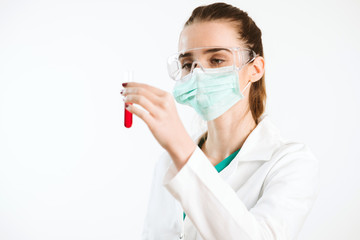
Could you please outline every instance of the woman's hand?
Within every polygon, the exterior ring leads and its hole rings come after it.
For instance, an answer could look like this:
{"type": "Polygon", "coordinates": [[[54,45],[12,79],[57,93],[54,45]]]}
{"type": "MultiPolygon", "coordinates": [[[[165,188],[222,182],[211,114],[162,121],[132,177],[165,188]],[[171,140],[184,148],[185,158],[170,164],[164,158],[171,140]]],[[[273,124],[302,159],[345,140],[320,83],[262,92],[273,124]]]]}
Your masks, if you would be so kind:
{"type": "Polygon", "coordinates": [[[123,83],[124,88],[121,92],[121,94],[126,97],[124,99],[125,103],[134,103],[139,105],[147,111],[145,111],[133,105],[127,104],[126,109],[140,118],[146,123],[154,137],[159,143],[169,154],[173,160],[176,167],[179,171],[186,162],[195,149],[196,145],[186,131],[178,115],[173,97],[170,93],[146,84],[134,82],[123,83]]]}

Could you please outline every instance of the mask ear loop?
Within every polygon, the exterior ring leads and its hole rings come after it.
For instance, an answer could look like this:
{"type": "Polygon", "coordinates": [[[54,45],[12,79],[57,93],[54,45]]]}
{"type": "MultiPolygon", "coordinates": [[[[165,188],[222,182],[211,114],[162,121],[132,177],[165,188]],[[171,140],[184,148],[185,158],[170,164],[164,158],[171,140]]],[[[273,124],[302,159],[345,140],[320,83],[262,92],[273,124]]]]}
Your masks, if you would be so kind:
{"type": "Polygon", "coordinates": [[[251,81],[249,81],[247,85],[245,87],[241,93],[243,94],[248,87],[251,83],[251,81]]]}

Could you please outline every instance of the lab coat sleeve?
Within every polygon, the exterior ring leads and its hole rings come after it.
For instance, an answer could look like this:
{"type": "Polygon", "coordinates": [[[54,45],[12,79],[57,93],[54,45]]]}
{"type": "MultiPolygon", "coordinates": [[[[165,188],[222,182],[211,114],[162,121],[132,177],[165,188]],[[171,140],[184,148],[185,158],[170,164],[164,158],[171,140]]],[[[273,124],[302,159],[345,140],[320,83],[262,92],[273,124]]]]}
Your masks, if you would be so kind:
{"type": "Polygon", "coordinates": [[[201,149],[197,147],[187,162],[179,172],[172,164],[163,178],[163,183],[168,190],[181,204],[184,210],[200,234],[203,239],[243,239],[257,239],[273,239],[282,240],[295,239],[302,225],[312,206],[318,191],[318,165],[317,161],[308,149],[304,146],[293,153],[288,153],[281,157],[272,167],[265,179],[259,199],[255,206],[248,210],[236,193],[220,176],[201,149]]]}

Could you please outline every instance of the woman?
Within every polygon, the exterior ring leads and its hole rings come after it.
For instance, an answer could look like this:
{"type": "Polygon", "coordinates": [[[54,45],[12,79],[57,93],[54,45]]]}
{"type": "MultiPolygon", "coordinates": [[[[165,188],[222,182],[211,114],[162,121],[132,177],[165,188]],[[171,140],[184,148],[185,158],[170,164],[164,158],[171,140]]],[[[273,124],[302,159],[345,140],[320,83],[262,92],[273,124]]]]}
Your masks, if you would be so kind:
{"type": "Polygon", "coordinates": [[[161,157],[155,169],[148,211],[143,232],[143,239],[167,240],[174,239],[295,239],[303,224],[318,193],[318,163],[308,148],[303,144],[283,140],[267,116],[263,115],[266,96],[264,78],[264,61],[261,35],[261,31],[246,13],[235,7],[222,3],[216,3],[196,8],[182,30],[179,41],[179,53],[169,58],[169,73],[176,83],[172,94],[148,85],[134,82],[123,84],[124,102],[141,105],[146,111],[142,110],[134,105],[128,105],[127,109],[145,122],[156,139],[166,151],[161,157]],[[180,103],[192,106],[203,119],[207,121],[207,131],[199,136],[191,138],[186,131],[177,113],[173,96],[180,103]]]}

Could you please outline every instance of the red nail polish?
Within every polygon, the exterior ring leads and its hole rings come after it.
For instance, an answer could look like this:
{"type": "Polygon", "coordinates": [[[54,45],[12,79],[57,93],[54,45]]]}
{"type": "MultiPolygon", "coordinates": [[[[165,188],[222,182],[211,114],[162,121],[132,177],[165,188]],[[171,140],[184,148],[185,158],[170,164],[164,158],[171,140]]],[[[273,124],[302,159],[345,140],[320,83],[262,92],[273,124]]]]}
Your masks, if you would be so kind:
{"type": "Polygon", "coordinates": [[[127,83],[122,83],[122,86],[125,87],[127,86],[127,83]]]}

